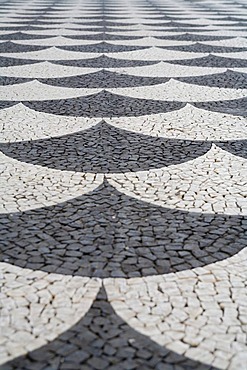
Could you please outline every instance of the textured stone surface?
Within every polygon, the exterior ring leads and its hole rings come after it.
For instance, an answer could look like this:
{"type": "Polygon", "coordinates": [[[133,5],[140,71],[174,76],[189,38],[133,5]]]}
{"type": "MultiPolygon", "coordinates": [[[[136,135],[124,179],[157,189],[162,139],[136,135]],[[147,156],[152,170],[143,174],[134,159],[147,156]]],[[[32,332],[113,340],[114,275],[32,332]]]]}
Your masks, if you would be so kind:
{"type": "Polygon", "coordinates": [[[0,244],[1,291],[0,370],[6,370],[152,370],[246,370],[247,324],[246,248],[247,244],[247,96],[247,7],[243,0],[190,1],[156,0],[74,0],[34,0],[18,2],[12,0],[0,3],[0,244]]]}

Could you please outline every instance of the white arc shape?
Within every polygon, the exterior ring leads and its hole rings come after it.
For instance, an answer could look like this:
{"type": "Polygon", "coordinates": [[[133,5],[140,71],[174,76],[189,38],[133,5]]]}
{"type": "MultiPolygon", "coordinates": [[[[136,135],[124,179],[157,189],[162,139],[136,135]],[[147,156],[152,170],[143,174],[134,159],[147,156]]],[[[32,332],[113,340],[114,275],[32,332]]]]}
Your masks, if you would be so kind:
{"type": "Polygon", "coordinates": [[[116,94],[130,97],[134,98],[167,101],[196,102],[211,101],[230,100],[239,99],[245,97],[247,93],[247,89],[235,89],[212,87],[195,85],[174,80],[175,79],[171,79],[166,83],[157,85],[125,88],[118,88],[108,89],[108,91],[116,94]]]}
{"type": "Polygon", "coordinates": [[[193,160],[181,164],[173,165],[159,169],[154,169],[147,171],[141,171],[134,173],[129,172],[122,174],[107,175],[111,184],[120,191],[128,195],[143,201],[149,202],[155,205],[174,209],[178,209],[191,212],[240,215],[241,214],[247,215],[247,183],[246,179],[247,167],[247,160],[229,153],[213,145],[213,147],[205,154],[193,160]]]}

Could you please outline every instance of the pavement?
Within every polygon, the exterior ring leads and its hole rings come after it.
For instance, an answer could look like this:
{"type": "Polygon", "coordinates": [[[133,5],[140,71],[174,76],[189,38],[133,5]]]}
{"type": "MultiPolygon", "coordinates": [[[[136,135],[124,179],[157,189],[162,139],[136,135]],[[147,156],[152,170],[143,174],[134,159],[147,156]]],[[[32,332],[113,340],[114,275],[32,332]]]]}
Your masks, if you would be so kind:
{"type": "Polygon", "coordinates": [[[247,5],[245,0],[22,0],[0,2],[0,245],[1,293],[0,370],[240,370],[247,370],[247,75],[247,5]]]}

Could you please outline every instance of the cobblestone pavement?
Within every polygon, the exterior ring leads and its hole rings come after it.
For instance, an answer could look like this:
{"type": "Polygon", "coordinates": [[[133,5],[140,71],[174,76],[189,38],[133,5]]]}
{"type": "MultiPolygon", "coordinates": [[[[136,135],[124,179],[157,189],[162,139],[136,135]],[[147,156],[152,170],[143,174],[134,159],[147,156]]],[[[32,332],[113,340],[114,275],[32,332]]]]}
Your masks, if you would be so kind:
{"type": "Polygon", "coordinates": [[[220,370],[247,370],[247,62],[247,0],[3,0],[0,4],[0,243],[1,293],[0,370],[220,370]]]}

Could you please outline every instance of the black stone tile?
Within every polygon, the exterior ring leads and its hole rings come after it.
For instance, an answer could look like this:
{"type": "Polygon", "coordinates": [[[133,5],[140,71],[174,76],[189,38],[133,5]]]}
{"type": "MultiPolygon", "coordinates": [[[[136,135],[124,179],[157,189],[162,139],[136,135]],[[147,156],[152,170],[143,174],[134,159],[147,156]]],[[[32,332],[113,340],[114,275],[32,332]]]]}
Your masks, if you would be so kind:
{"type": "Polygon", "coordinates": [[[52,61],[53,63],[63,65],[74,66],[78,67],[99,68],[117,68],[128,67],[143,66],[156,64],[159,62],[157,61],[143,61],[127,60],[121,59],[123,60],[108,57],[105,55],[103,55],[96,58],[85,59],[75,60],[68,60],[52,61]]]}
{"type": "Polygon", "coordinates": [[[159,168],[189,161],[205,154],[211,147],[211,143],[202,141],[196,141],[173,139],[159,138],[131,132],[117,128],[106,123],[102,122],[88,129],[72,134],[53,138],[0,144],[0,150],[7,155],[20,161],[62,170],[103,173],[114,173],[145,170],[152,168],[159,168]]]}
{"type": "Polygon", "coordinates": [[[146,336],[139,333],[132,328],[117,315],[109,302],[104,288],[101,288],[96,299],[87,314],[72,327],[68,331],[61,334],[52,342],[25,355],[17,358],[1,366],[0,370],[29,370],[38,369],[43,370],[47,369],[52,370],[111,370],[115,369],[122,370],[126,369],[145,370],[217,370],[215,367],[192,360],[169,350],[155,343],[146,336]],[[99,341],[105,342],[105,346],[98,348],[99,341]],[[112,351],[112,355],[109,354],[109,349],[112,351]]]}
{"type": "MultiPolygon", "coordinates": [[[[131,76],[108,71],[107,70],[104,70],[90,74],[84,75],[80,75],[69,77],[57,78],[39,79],[40,82],[50,85],[63,87],[80,88],[103,88],[101,89],[120,87],[125,87],[148,86],[158,84],[165,83],[170,79],[166,78],[161,78],[145,77],[131,76]]],[[[0,85],[1,83],[1,77],[0,79],[0,85]]]]}
{"type": "Polygon", "coordinates": [[[89,193],[63,203],[48,207],[0,216],[1,260],[19,266],[27,268],[62,274],[96,277],[133,277],[162,274],[180,271],[210,264],[229,257],[246,247],[247,239],[247,219],[243,216],[233,216],[218,214],[195,213],[160,207],[126,196],[105,182],[100,187],[89,193]]]}
{"type": "Polygon", "coordinates": [[[67,99],[39,101],[32,101],[23,103],[28,107],[37,111],[61,115],[70,116],[93,117],[104,117],[127,116],[129,117],[173,111],[184,107],[186,103],[171,101],[160,101],[144,99],[137,99],[118,95],[105,91],[99,92],[100,93],[83,97],[67,99]]]}
{"type": "Polygon", "coordinates": [[[205,86],[224,88],[230,88],[239,89],[237,88],[243,89],[247,88],[247,73],[242,73],[229,70],[225,71],[227,72],[221,73],[213,74],[202,76],[185,77],[181,78],[177,78],[177,80],[187,83],[205,86]]]}

